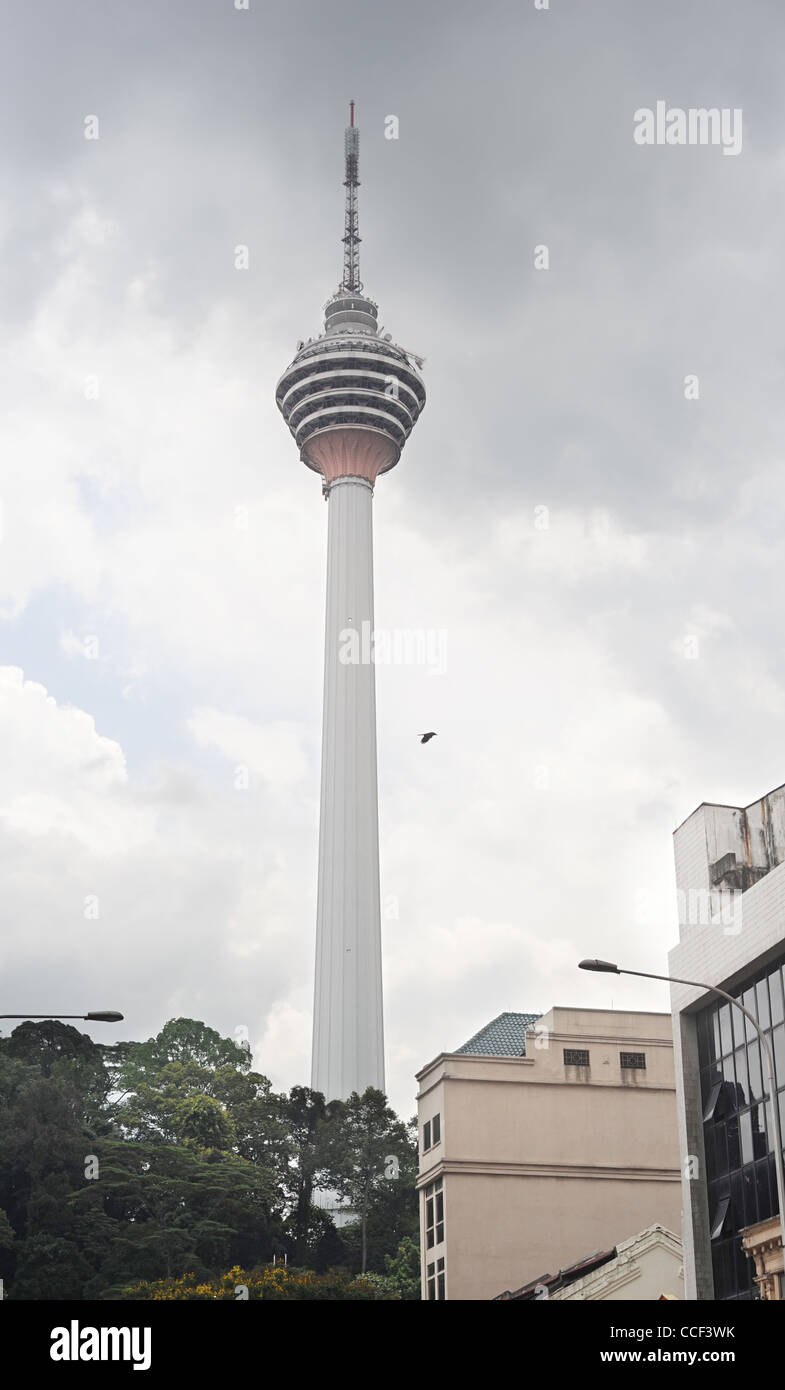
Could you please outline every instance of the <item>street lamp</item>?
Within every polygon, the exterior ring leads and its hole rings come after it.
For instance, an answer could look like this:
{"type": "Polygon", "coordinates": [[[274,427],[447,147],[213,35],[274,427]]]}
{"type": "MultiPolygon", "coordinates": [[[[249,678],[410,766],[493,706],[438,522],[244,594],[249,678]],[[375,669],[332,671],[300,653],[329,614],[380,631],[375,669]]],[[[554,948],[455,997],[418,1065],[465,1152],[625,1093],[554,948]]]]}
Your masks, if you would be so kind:
{"type": "Polygon", "coordinates": [[[783,1253],[785,1257],[785,1177],[783,1171],[783,1149],[773,1055],[767,1038],[754,1017],[740,1001],[719,987],[691,980],[619,968],[616,964],[596,959],[586,959],[579,962],[579,968],[597,972],[633,975],[645,978],[691,986],[719,995],[740,1010],[753,1026],[758,1034],[766,1059],[768,1073],[769,1095],[765,1099],[770,1099],[774,1134],[775,1167],[779,1207],[781,1240],[783,1253]]]}
{"type": "Polygon", "coordinates": [[[20,1015],[0,1015],[0,1019],[79,1019],[92,1021],[117,1022],[122,1021],[124,1017],[122,1013],[115,1011],[95,1011],[80,1015],[43,1014],[39,1015],[26,1014],[20,1015]]]}

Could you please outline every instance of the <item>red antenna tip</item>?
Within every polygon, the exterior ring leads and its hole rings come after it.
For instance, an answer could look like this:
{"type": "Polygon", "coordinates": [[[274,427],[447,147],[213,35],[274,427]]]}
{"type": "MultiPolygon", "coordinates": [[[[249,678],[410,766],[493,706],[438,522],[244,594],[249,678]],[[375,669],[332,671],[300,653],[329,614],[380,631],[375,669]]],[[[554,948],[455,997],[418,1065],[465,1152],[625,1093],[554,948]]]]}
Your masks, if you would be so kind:
{"type": "Polygon", "coordinates": [[[350,101],[350,126],[354,127],[354,108],[355,104],[354,101],[350,101]]]}

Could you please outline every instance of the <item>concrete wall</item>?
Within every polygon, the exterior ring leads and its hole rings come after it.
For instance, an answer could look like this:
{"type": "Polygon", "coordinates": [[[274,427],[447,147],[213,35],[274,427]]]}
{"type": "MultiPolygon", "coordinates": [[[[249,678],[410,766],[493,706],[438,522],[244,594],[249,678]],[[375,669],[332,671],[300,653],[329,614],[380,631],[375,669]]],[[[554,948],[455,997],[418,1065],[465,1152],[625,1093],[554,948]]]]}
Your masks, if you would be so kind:
{"type": "MultiPolygon", "coordinates": [[[[785,861],[785,785],[745,808],[703,803],[676,831],[674,839],[677,888],[690,890],[709,888],[720,881],[744,891],[755,881],[785,861]],[[721,881],[719,876],[721,864],[729,855],[736,864],[727,864],[721,881]]],[[[680,914],[680,921],[685,923],[690,920],[680,914]]]]}
{"type": "Polygon", "coordinates": [[[641,1226],[669,1220],[679,1226],[681,1201],[678,1182],[623,1180],[610,1171],[603,1180],[572,1171],[550,1177],[510,1172],[507,1176],[478,1173],[448,1173],[445,1180],[445,1243],[447,1298],[468,1300],[487,1299],[563,1268],[596,1251],[612,1248],[641,1226]]]}

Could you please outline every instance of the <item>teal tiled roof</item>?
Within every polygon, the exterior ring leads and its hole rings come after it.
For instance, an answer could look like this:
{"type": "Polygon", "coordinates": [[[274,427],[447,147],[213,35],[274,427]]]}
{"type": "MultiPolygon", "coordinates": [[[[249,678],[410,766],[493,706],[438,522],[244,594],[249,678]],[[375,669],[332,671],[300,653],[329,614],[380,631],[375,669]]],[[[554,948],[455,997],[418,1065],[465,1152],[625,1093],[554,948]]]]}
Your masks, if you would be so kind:
{"type": "Polygon", "coordinates": [[[456,1053],[495,1056],[525,1056],[525,1031],[532,1027],[541,1015],[525,1013],[504,1012],[482,1028],[467,1042],[455,1050],[456,1053]]]}

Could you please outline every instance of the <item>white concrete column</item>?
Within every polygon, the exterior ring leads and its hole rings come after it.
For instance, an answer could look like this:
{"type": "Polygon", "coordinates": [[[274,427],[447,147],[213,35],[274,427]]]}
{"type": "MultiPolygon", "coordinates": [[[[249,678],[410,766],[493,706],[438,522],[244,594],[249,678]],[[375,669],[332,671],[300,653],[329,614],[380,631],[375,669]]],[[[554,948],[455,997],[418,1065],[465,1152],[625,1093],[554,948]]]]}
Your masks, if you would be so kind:
{"type": "Polygon", "coordinates": [[[384,1074],[375,689],[375,668],[370,658],[374,621],[372,523],[372,484],[360,476],[338,477],[328,485],[328,543],[324,690],[312,1086],[329,1099],[342,1098],[371,1086],[385,1090],[384,1074]]]}

